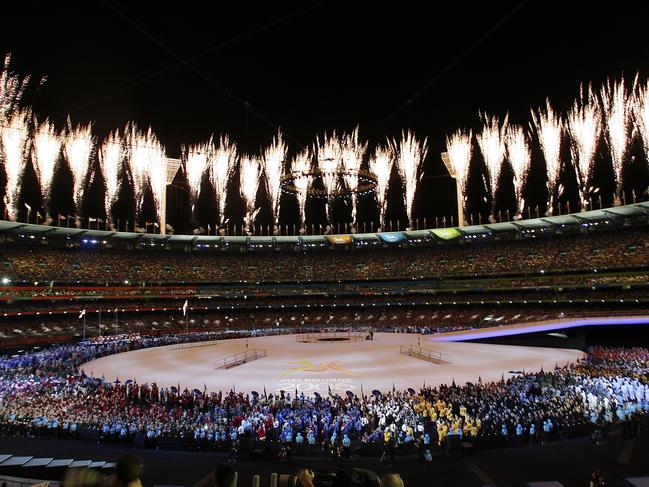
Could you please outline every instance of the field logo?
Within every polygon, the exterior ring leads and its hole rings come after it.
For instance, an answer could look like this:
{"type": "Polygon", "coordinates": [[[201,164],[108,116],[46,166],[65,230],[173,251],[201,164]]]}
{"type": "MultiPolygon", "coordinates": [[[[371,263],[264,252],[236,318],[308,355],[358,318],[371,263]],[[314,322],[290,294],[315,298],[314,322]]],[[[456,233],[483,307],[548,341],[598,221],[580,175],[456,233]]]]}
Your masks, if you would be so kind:
{"type": "Polygon", "coordinates": [[[296,362],[294,362],[292,367],[290,367],[281,374],[280,377],[284,377],[295,373],[302,372],[317,373],[331,371],[339,372],[343,374],[356,377],[357,374],[341,366],[340,361],[326,362],[320,362],[319,366],[317,366],[308,359],[301,359],[296,362]]]}

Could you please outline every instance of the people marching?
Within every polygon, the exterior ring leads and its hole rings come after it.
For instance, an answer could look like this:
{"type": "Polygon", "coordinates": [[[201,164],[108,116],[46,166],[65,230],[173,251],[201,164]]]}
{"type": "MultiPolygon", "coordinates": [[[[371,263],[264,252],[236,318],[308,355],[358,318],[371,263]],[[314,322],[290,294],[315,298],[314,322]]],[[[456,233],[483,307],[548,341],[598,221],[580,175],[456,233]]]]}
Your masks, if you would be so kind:
{"type": "MultiPolygon", "coordinates": [[[[129,335],[84,341],[0,359],[0,426],[5,434],[20,436],[75,437],[88,428],[99,432],[99,441],[132,444],[140,437],[148,447],[156,448],[161,437],[184,438],[188,449],[205,450],[218,449],[229,452],[231,461],[237,461],[242,440],[261,446],[273,442],[282,446],[288,462],[293,451],[298,455],[315,454],[322,446],[329,457],[341,463],[354,456],[358,448],[375,443],[383,452],[383,461],[395,464],[395,451],[405,447],[418,448],[421,461],[430,461],[433,445],[444,446],[449,436],[456,435],[466,441],[492,437],[516,444],[546,442],[565,435],[572,427],[621,423],[630,434],[638,434],[639,416],[649,411],[649,350],[641,348],[624,349],[594,348],[578,363],[551,371],[521,374],[497,381],[424,387],[419,390],[378,392],[360,397],[354,394],[313,396],[282,391],[269,393],[216,392],[163,384],[140,384],[130,379],[110,381],[87,375],[79,366],[97,357],[135,349],[179,342],[178,336],[154,337],[129,335]]],[[[205,338],[198,334],[183,340],[205,338]]]]}

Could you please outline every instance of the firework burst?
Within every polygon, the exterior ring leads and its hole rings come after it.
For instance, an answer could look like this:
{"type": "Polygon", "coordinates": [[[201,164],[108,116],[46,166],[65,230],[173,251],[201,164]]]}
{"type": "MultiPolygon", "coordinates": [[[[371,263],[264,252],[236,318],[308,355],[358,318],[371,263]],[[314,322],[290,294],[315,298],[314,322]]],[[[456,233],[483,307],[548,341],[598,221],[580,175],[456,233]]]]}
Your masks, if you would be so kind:
{"type": "Polygon", "coordinates": [[[563,122],[560,117],[556,114],[547,99],[545,110],[541,109],[531,112],[532,116],[532,123],[537,132],[546,165],[546,169],[548,174],[547,180],[548,194],[548,213],[552,212],[554,197],[554,192],[558,182],[561,165],[560,153],[563,122]]]}
{"type": "Polygon", "coordinates": [[[498,116],[489,117],[486,113],[483,117],[484,126],[482,130],[477,137],[478,143],[486,164],[489,181],[489,188],[492,198],[492,211],[495,206],[495,203],[498,181],[506,153],[505,134],[508,124],[508,117],[506,115],[501,125],[498,116]]]}
{"type": "Polygon", "coordinates": [[[649,157],[649,80],[644,86],[638,86],[633,102],[633,115],[634,121],[639,130],[642,139],[645,152],[649,157]]]}
{"type": "Polygon", "coordinates": [[[0,71],[0,124],[5,125],[9,122],[12,116],[17,109],[24,93],[28,86],[30,77],[26,76],[22,78],[10,71],[10,66],[11,54],[6,54],[2,68],[0,71]]]}
{"type": "Polygon", "coordinates": [[[27,160],[26,155],[26,149],[28,141],[28,121],[31,115],[30,109],[15,109],[8,120],[4,124],[0,125],[0,136],[2,140],[2,144],[6,177],[5,205],[9,220],[16,221],[18,214],[18,201],[20,190],[21,182],[27,160]]]}
{"type": "Polygon", "coordinates": [[[630,120],[632,112],[628,94],[625,85],[623,77],[619,82],[615,83],[610,81],[602,87],[600,93],[604,115],[606,131],[608,139],[613,165],[616,174],[617,186],[616,192],[619,196],[622,186],[622,170],[625,156],[629,142],[629,130],[630,120]]]}
{"type": "Polygon", "coordinates": [[[167,178],[167,164],[165,148],[149,128],[147,135],[147,156],[148,162],[146,168],[147,177],[151,188],[159,224],[161,229],[165,221],[165,205],[167,178]]]}
{"type": "Polygon", "coordinates": [[[214,153],[213,140],[206,143],[188,146],[182,150],[190,193],[190,199],[193,211],[200,195],[202,179],[206,171],[209,166],[214,153]]]}
{"type": "Polygon", "coordinates": [[[400,142],[392,140],[392,148],[396,155],[396,166],[405,188],[404,197],[404,201],[410,226],[411,228],[413,222],[412,213],[413,205],[418,183],[421,176],[421,165],[427,154],[427,138],[420,142],[416,139],[414,132],[410,131],[403,132],[400,142]]]}
{"type": "Polygon", "coordinates": [[[255,208],[256,204],[256,199],[259,186],[261,171],[261,166],[260,162],[257,158],[250,156],[242,156],[240,163],[240,193],[244,201],[246,212],[244,223],[248,232],[253,224],[259,209],[255,208]]]}
{"type": "Polygon", "coordinates": [[[61,135],[57,132],[53,124],[46,120],[38,125],[33,137],[32,157],[35,170],[39,180],[44,201],[44,206],[47,213],[51,196],[51,189],[54,172],[60,154],[62,143],[61,135]]]}
{"type": "Polygon", "coordinates": [[[131,124],[127,127],[126,134],[126,141],[127,159],[132,179],[136,206],[136,214],[140,215],[142,208],[145,188],[148,181],[149,147],[149,143],[154,136],[150,128],[147,133],[141,132],[135,124],[131,124]]]}
{"type": "Polygon", "coordinates": [[[369,160],[369,169],[376,178],[376,189],[375,193],[379,212],[379,225],[383,229],[385,221],[385,215],[387,208],[387,192],[389,185],[390,177],[395,156],[394,151],[389,147],[377,147],[374,153],[369,160]]]}
{"type": "Polygon", "coordinates": [[[337,191],[339,183],[339,177],[342,159],[342,144],[335,131],[330,136],[324,135],[321,143],[318,137],[316,146],[317,154],[317,162],[323,184],[328,195],[326,208],[327,218],[330,223],[332,222],[331,207],[331,197],[337,191]]]}
{"type": "Polygon", "coordinates": [[[352,133],[344,136],[342,143],[342,166],[344,170],[344,179],[351,193],[352,207],[351,218],[353,223],[356,224],[357,204],[357,196],[356,192],[358,184],[358,180],[359,172],[363,158],[367,149],[367,143],[359,143],[358,138],[358,126],[352,133]]]}
{"type": "Polygon", "coordinates": [[[214,188],[219,209],[220,226],[224,226],[226,222],[225,213],[227,190],[227,185],[237,161],[237,148],[235,143],[230,141],[228,136],[221,136],[218,147],[214,148],[214,154],[210,161],[209,172],[210,180],[214,188]]]}
{"type": "Polygon", "coordinates": [[[284,173],[284,163],[287,153],[287,147],[282,138],[281,131],[273,140],[272,143],[263,153],[263,161],[265,177],[265,182],[271,205],[271,210],[276,226],[279,222],[280,201],[281,193],[281,179],[284,173]]]}
{"type": "Polygon", "coordinates": [[[301,225],[304,230],[306,222],[305,208],[311,179],[309,175],[311,171],[311,156],[307,148],[305,150],[295,156],[291,163],[291,173],[295,176],[294,181],[294,185],[297,191],[296,194],[299,209],[301,225]]]}
{"type": "Polygon", "coordinates": [[[68,120],[69,128],[64,141],[64,152],[72,173],[74,185],[73,192],[73,197],[78,216],[81,211],[81,207],[86,186],[86,181],[90,164],[90,159],[93,147],[94,141],[91,124],[83,125],[72,127],[68,120]]]}
{"type": "Polygon", "coordinates": [[[510,125],[507,129],[505,136],[508,156],[508,160],[511,166],[514,177],[514,187],[517,206],[517,217],[520,217],[524,206],[523,191],[523,186],[530,168],[531,158],[528,141],[523,127],[514,125],[510,125]]]}
{"type": "Polygon", "coordinates": [[[99,160],[101,169],[105,182],[105,207],[107,216],[110,217],[111,209],[116,202],[121,184],[120,173],[124,156],[124,143],[123,139],[118,132],[112,132],[102,143],[99,150],[99,160]]]}
{"type": "Polygon", "coordinates": [[[576,164],[581,204],[581,208],[585,210],[588,199],[588,186],[590,173],[601,129],[601,112],[596,98],[590,85],[586,93],[582,85],[580,89],[580,97],[574,103],[569,112],[567,119],[570,134],[575,146],[576,164]]]}
{"type": "MultiPolygon", "coordinates": [[[[462,194],[458,197],[458,205],[460,200],[464,202],[466,198],[466,184],[468,176],[470,160],[472,155],[472,130],[466,131],[458,130],[450,136],[446,136],[446,144],[448,157],[452,168],[458,183],[459,190],[462,194]]],[[[462,207],[460,210],[463,211],[462,207]]]]}

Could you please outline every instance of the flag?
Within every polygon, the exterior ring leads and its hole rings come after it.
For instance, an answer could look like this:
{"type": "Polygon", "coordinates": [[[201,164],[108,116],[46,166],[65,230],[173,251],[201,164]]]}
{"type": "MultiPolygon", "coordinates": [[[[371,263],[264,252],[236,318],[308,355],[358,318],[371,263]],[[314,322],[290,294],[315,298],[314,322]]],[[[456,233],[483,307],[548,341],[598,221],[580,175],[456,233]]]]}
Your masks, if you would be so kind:
{"type": "Polygon", "coordinates": [[[188,300],[186,300],[182,308],[183,314],[183,316],[187,316],[188,302],[188,300]]]}
{"type": "Polygon", "coordinates": [[[264,384],[264,399],[267,399],[267,394],[266,389],[264,384]]]}
{"type": "Polygon", "coordinates": [[[82,318],[85,317],[86,313],[86,310],[85,308],[80,312],[79,317],[80,320],[82,318]]]}
{"type": "Polygon", "coordinates": [[[67,218],[64,215],[60,214],[58,214],[58,218],[59,222],[60,220],[64,220],[67,218]]]}

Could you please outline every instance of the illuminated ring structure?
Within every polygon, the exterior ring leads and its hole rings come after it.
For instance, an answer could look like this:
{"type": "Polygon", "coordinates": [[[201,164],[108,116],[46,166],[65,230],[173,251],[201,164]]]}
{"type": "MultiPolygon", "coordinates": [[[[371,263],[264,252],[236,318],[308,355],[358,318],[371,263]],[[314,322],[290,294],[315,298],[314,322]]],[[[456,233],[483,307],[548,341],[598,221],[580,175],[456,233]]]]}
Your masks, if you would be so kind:
{"type": "Polygon", "coordinates": [[[295,181],[299,179],[308,179],[307,192],[307,196],[323,198],[334,197],[345,197],[354,194],[367,194],[375,191],[377,184],[377,176],[373,173],[369,171],[361,169],[357,170],[347,170],[341,169],[331,172],[326,172],[319,169],[314,169],[308,172],[294,172],[283,175],[280,180],[280,186],[283,192],[294,195],[298,194],[301,191],[295,186],[295,181]],[[338,182],[342,177],[357,174],[358,180],[356,188],[349,188],[347,184],[342,185],[338,185],[329,192],[325,189],[314,188],[314,184],[317,180],[322,181],[323,177],[334,177],[338,182]]]}

